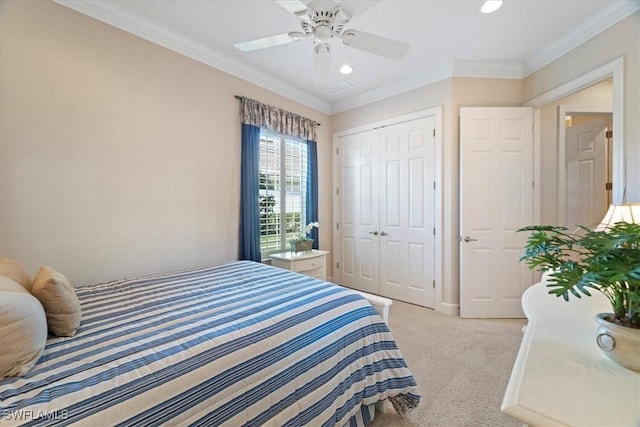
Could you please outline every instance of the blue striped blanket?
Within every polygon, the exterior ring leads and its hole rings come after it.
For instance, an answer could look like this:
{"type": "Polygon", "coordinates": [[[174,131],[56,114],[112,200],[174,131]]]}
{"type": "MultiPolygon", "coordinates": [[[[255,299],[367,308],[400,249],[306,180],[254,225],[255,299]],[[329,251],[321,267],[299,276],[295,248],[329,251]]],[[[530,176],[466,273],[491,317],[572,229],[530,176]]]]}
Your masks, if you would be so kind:
{"type": "Polygon", "coordinates": [[[388,398],[400,412],[418,405],[417,387],[386,325],[365,298],[345,288],[288,271],[256,263],[240,261],[226,264],[77,288],[82,308],[82,323],[77,335],[71,338],[50,337],[43,356],[25,377],[0,379],[0,422],[2,426],[17,425],[142,426],[146,425],[243,426],[326,426],[365,425],[373,418],[375,402],[388,398]]]}

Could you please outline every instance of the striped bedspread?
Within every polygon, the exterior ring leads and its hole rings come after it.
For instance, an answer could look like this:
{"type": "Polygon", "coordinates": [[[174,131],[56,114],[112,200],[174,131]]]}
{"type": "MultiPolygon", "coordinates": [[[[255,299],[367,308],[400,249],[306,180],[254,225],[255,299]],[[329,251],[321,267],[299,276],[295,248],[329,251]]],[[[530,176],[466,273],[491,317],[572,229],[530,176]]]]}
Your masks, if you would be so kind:
{"type": "Polygon", "coordinates": [[[92,426],[127,425],[268,426],[325,426],[364,425],[371,420],[375,403],[388,397],[399,411],[415,407],[419,400],[415,382],[385,324],[363,297],[342,287],[284,270],[256,263],[240,261],[221,265],[77,288],[82,307],[82,324],[76,336],[71,338],[50,338],[43,356],[26,377],[0,379],[0,425],[69,425],[92,426]]]}

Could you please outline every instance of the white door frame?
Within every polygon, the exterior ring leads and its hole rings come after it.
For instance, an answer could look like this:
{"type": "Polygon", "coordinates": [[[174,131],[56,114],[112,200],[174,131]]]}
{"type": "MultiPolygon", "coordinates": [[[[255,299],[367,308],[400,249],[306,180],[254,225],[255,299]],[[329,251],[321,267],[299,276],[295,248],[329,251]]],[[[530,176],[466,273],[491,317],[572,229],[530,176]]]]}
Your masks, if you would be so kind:
{"type": "Polygon", "coordinates": [[[540,108],[545,105],[554,102],[597,83],[612,78],[613,95],[612,128],[619,130],[614,133],[612,141],[612,157],[611,161],[613,190],[612,195],[612,203],[623,203],[626,184],[624,134],[624,58],[621,56],[612,61],[582,75],[543,94],[524,103],[524,106],[534,107],[534,180],[537,184],[534,189],[534,223],[540,223],[541,213],[541,144],[540,127],[541,123],[540,108]]]}
{"type": "Polygon", "coordinates": [[[442,286],[443,225],[442,200],[443,195],[442,188],[442,106],[438,106],[405,115],[337,132],[333,136],[333,217],[333,262],[334,276],[337,282],[339,275],[337,269],[337,263],[342,261],[341,240],[341,230],[337,227],[342,209],[339,192],[341,179],[339,163],[337,159],[339,147],[339,138],[344,136],[427,117],[434,116],[435,134],[435,178],[436,182],[435,195],[435,204],[434,208],[436,233],[435,244],[435,296],[434,307],[436,311],[449,314],[451,310],[448,306],[443,305],[442,286]]]}
{"type": "Polygon", "coordinates": [[[567,113],[613,113],[613,108],[609,106],[583,105],[559,105],[558,110],[558,173],[557,177],[558,181],[557,196],[557,225],[568,225],[564,223],[567,213],[567,186],[565,170],[566,154],[566,128],[564,125],[564,118],[567,113]]]}

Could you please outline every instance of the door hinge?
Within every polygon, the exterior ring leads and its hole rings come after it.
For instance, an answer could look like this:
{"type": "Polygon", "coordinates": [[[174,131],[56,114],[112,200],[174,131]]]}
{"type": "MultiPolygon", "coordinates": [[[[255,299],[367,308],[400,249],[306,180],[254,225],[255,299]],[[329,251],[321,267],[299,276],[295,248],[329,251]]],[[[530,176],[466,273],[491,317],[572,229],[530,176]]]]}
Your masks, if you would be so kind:
{"type": "Polygon", "coordinates": [[[433,230],[433,234],[435,237],[436,233],[436,229],[434,226],[433,230]]]}
{"type": "Polygon", "coordinates": [[[336,269],[339,269],[339,262],[337,262],[336,265],[336,269]]]}
{"type": "Polygon", "coordinates": [[[339,223],[336,223],[336,229],[340,230],[339,229],[339,223]]]}
{"type": "Polygon", "coordinates": [[[605,184],[605,190],[612,190],[613,186],[612,182],[609,182],[605,184]]]}
{"type": "Polygon", "coordinates": [[[437,136],[436,135],[436,131],[434,127],[432,134],[433,134],[433,137],[437,136]]]}
{"type": "Polygon", "coordinates": [[[613,132],[612,130],[608,130],[607,132],[606,130],[605,136],[606,138],[611,139],[613,136],[613,132]]]}
{"type": "Polygon", "coordinates": [[[339,155],[339,147],[337,147],[336,150],[336,155],[339,155]]]}
{"type": "Polygon", "coordinates": [[[339,195],[339,188],[336,188],[336,195],[339,195]]]}
{"type": "Polygon", "coordinates": [[[435,283],[436,283],[434,279],[433,281],[433,288],[435,288],[435,283]]]}

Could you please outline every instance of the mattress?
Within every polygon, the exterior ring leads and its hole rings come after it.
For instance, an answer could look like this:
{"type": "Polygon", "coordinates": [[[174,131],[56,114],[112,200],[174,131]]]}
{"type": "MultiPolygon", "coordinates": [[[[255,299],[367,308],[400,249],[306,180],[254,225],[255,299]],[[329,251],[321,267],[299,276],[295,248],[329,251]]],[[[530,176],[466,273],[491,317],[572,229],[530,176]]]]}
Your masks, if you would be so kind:
{"type": "Polygon", "coordinates": [[[43,356],[25,377],[0,379],[0,420],[2,425],[71,425],[94,426],[118,425],[281,426],[319,426],[366,425],[373,417],[375,403],[388,398],[401,413],[417,406],[420,398],[415,381],[386,325],[364,297],[345,288],[285,270],[252,262],[241,261],[225,264],[76,288],[82,308],[82,324],[73,338],[49,337],[43,356]]]}

